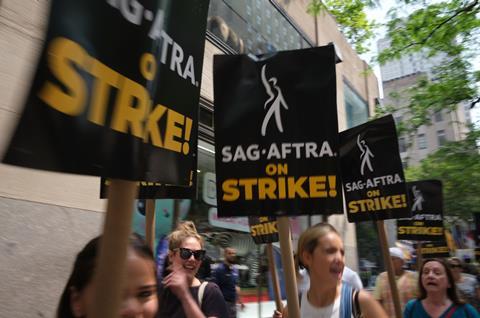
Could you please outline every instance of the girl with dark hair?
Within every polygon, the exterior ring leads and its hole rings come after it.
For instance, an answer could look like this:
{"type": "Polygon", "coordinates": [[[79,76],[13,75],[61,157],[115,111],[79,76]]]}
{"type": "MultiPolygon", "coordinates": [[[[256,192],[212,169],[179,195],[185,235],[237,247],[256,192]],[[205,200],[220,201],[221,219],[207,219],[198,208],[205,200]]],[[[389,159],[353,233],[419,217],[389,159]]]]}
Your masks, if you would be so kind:
{"type": "MultiPolygon", "coordinates": [[[[157,288],[154,257],[150,249],[138,235],[132,235],[129,239],[129,246],[127,254],[127,278],[123,293],[124,297],[120,313],[120,317],[125,318],[133,317],[154,318],[157,313],[158,305],[157,288]]],[[[87,317],[87,309],[91,305],[93,294],[92,279],[95,268],[96,257],[98,253],[98,249],[100,237],[96,237],[90,241],[77,256],[74,265],[73,270],[62,294],[57,311],[57,318],[87,317]]]]}
{"type": "Polygon", "coordinates": [[[480,318],[478,312],[470,305],[465,303],[458,297],[454,279],[451,271],[446,262],[441,259],[427,259],[422,265],[419,272],[418,287],[419,285],[419,295],[418,299],[410,300],[407,304],[404,311],[404,318],[408,318],[412,317],[419,318],[435,318],[439,317],[444,318],[480,318]]]}

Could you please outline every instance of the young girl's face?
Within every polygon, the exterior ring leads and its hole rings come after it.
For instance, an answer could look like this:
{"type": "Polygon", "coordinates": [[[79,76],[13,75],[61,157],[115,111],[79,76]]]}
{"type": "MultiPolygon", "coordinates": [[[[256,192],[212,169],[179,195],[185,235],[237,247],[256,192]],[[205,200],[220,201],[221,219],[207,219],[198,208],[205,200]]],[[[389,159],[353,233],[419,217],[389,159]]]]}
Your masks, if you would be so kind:
{"type": "MultiPolygon", "coordinates": [[[[122,302],[120,310],[120,317],[125,318],[135,317],[136,318],[154,318],[158,308],[157,287],[156,279],[153,260],[140,256],[133,251],[129,251],[127,257],[127,275],[122,296],[122,302]]],[[[80,293],[72,292],[72,309],[75,317],[85,317],[88,307],[92,305],[93,301],[93,290],[91,281],[80,293]]]]}
{"type": "Polygon", "coordinates": [[[303,251],[303,260],[305,264],[309,269],[311,277],[312,277],[326,283],[336,284],[341,280],[343,272],[345,259],[343,242],[338,234],[333,232],[331,232],[318,239],[318,243],[312,254],[308,253],[308,251],[303,251]]]}

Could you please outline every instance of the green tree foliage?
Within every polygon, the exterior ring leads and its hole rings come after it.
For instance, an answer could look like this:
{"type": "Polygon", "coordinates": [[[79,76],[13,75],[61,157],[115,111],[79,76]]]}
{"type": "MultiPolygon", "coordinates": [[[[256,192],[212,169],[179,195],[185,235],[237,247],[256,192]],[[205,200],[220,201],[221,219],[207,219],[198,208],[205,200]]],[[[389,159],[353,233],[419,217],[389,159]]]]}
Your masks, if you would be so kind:
{"type": "Polygon", "coordinates": [[[480,137],[480,130],[472,130],[464,140],[447,143],[434,153],[430,155],[421,162],[419,166],[408,167],[405,171],[407,181],[423,180],[428,179],[436,179],[441,180],[443,185],[444,203],[445,214],[451,216],[455,215],[467,219],[471,217],[471,213],[480,212],[480,159],[479,148],[476,144],[480,137]]]}
{"type": "MultiPolygon", "coordinates": [[[[387,34],[391,41],[390,47],[379,54],[378,61],[382,63],[415,52],[423,52],[426,56],[431,57],[439,54],[447,57],[444,64],[434,70],[435,75],[433,79],[422,78],[408,90],[410,98],[405,106],[411,119],[403,125],[404,132],[414,132],[423,124],[430,124],[431,113],[444,109],[451,111],[455,109],[459,103],[469,101],[472,106],[480,101],[476,85],[480,78],[480,73],[474,70],[472,63],[473,59],[478,56],[480,35],[480,2],[476,0],[451,0],[445,1],[403,0],[397,1],[397,5],[388,12],[387,34]],[[404,11],[411,13],[406,16],[401,16],[404,11]]],[[[392,107],[386,104],[386,107],[378,110],[380,115],[392,112],[392,107]]]]}
{"type": "Polygon", "coordinates": [[[316,18],[322,10],[327,10],[335,17],[340,29],[347,39],[355,48],[359,54],[364,53],[368,51],[368,41],[373,38],[374,32],[376,25],[375,21],[369,21],[365,12],[365,8],[375,6],[377,1],[365,0],[311,0],[307,8],[307,12],[316,18]]]}

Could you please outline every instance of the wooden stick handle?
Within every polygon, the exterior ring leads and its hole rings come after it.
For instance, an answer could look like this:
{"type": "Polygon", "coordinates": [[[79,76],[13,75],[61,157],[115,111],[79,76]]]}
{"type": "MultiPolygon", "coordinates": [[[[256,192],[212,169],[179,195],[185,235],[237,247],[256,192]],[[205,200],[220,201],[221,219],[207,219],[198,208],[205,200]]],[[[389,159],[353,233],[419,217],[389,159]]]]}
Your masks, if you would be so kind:
{"type": "Polygon", "coordinates": [[[423,242],[419,241],[417,243],[417,253],[416,251],[417,257],[416,263],[417,269],[417,271],[420,270],[420,266],[421,266],[423,261],[422,252],[422,243],[423,242]]]}
{"type": "Polygon", "coordinates": [[[282,252],[281,254],[282,258],[282,266],[283,264],[285,283],[287,296],[287,300],[288,318],[300,318],[299,302],[295,270],[293,255],[292,245],[290,236],[289,221],[287,216],[277,217],[278,223],[280,244],[282,252]]]}
{"type": "Polygon", "coordinates": [[[146,202],[146,210],[145,229],[146,241],[147,245],[151,248],[152,251],[154,251],[155,237],[155,200],[153,199],[147,199],[146,202]]]}
{"type": "Polygon", "coordinates": [[[273,248],[272,243],[268,243],[267,245],[266,243],[268,261],[270,274],[271,274],[271,278],[273,283],[273,288],[276,307],[278,311],[282,312],[283,308],[283,304],[282,302],[280,288],[277,271],[276,269],[275,260],[273,252],[273,248]]]}
{"type": "Polygon", "coordinates": [[[403,318],[402,314],[399,295],[394,272],[393,265],[389,252],[386,233],[384,223],[381,219],[380,221],[376,221],[377,226],[378,230],[381,248],[385,264],[387,268],[388,278],[394,305],[396,317],[399,318],[403,318]]]}
{"type": "Polygon", "coordinates": [[[93,279],[93,291],[92,304],[87,310],[87,316],[93,318],[115,318],[119,317],[120,308],[123,291],[124,281],[126,274],[126,260],[129,236],[131,232],[133,209],[133,204],[137,194],[137,182],[119,180],[112,180],[108,192],[108,202],[104,225],[103,233],[100,241],[99,252],[97,259],[97,264],[93,279]]]}

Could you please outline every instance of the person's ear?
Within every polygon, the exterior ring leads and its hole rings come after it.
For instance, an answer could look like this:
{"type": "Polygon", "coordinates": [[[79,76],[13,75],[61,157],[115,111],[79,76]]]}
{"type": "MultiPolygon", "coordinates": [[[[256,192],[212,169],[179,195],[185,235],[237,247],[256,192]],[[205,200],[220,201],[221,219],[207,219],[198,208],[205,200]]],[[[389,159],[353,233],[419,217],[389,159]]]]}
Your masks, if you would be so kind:
{"type": "Polygon", "coordinates": [[[81,293],[74,287],[70,287],[70,305],[72,312],[73,316],[78,318],[85,317],[86,315],[86,310],[84,300],[81,293]]]}
{"type": "Polygon", "coordinates": [[[311,267],[312,259],[312,253],[311,255],[308,251],[304,250],[303,252],[302,250],[302,257],[299,259],[305,268],[309,269],[311,267]]]}

